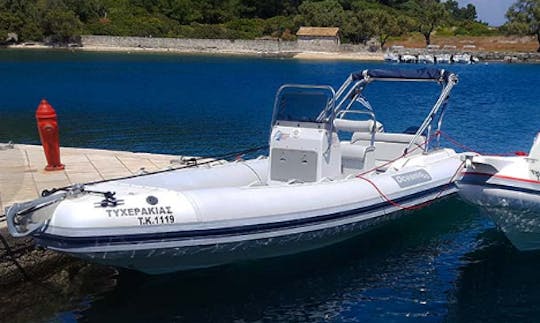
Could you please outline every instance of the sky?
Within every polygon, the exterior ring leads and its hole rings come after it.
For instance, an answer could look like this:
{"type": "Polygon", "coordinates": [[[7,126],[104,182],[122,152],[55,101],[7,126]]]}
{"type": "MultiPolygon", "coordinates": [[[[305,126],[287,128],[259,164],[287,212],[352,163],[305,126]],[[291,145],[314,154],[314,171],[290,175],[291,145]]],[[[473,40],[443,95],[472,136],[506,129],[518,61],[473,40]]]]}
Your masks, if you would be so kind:
{"type": "Polygon", "coordinates": [[[482,21],[486,22],[490,25],[495,26],[499,26],[505,23],[506,19],[505,14],[507,10],[516,0],[458,0],[459,6],[464,6],[470,3],[474,4],[477,10],[478,18],[482,21]]]}

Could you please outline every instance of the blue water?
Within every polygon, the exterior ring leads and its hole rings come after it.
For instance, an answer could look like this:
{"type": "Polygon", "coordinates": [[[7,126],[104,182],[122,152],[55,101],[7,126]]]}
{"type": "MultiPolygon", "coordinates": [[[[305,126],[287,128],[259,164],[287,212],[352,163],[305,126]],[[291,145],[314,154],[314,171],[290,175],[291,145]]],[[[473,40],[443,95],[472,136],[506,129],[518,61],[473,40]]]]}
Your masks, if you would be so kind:
{"type": "MultiPolygon", "coordinates": [[[[299,255],[232,265],[206,270],[154,277],[123,270],[113,277],[97,278],[92,284],[108,287],[77,295],[68,305],[51,308],[38,319],[44,321],[121,321],[230,322],[349,321],[353,322],[540,321],[540,254],[517,252],[488,219],[455,197],[339,245],[299,255]]],[[[41,98],[47,98],[58,112],[62,145],[190,155],[214,155],[265,144],[268,138],[273,98],[278,87],[285,83],[309,83],[339,85],[350,72],[367,68],[396,67],[382,63],[301,61],[285,59],[240,58],[161,55],[15,51],[1,50],[0,58],[0,142],[39,143],[33,114],[41,98]]],[[[453,91],[443,130],[462,144],[482,152],[505,153],[528,150],[539,128],[540,106],[538,96],[540,65],[491,63],[468,66],[443,66],[459,74],[460,82],[453,91]]],[[[384,84],[370,86],[366,93],[387,131],[401,131],[420,122],[440,90],[435,84],[384,84]]]]}

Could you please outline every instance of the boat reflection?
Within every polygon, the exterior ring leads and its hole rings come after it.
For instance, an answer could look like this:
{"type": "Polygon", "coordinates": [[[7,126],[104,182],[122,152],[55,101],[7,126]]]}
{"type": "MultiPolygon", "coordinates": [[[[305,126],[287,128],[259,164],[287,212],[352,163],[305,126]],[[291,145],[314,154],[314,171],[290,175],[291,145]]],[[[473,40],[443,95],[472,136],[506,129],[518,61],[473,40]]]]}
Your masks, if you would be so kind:
{"type": "Polygon", "coordinates": [[[166,321],[208,322],[233,321],[397,321],[413,317],[439,320],[447,314],[447,287],[457,278],[460,263],[456,264],[456,260],[475,247],[478,232],[484,230],[483,217],[475,216],[465,204],[456,199],[451,199],[384,226],[341,244],[297,255],[224,266],[211,269],[156,276],[150,276],[128,271],[121,272],[118,287],[92,303],[90,307],[77,313],[85,320],[166,321]]]}

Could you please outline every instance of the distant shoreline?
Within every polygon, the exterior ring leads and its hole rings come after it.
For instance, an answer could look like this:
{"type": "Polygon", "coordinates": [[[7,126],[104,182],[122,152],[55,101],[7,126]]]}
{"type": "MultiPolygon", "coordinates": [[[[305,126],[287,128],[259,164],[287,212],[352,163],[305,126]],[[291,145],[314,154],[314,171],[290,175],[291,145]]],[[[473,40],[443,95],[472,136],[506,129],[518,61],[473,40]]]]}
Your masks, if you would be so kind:
{"type": "MultiPolygon", "coordinates": [[[[210,49],[198,47],[188,48],[159,47],[139,46],[136,47],[103,45],[54,46],[37,43],[29,45],[25,44],[9,45],[2,48],[21,50],[54,50],[107,53],[123,53],[127,54],[136,53],[146,53],[182,55],[213,56],[257,57],[276,58],[282,58],[317,61],[363,61],[384,62],[384,52],[354,51],[283,51],[279,52],[275,51],[236,50],[224,49],[214,47],[210,49]]],[[[469,51],[474,55],[480,57],[482,62],[540,63],[540,54],[536,53],[530,53],[486,51],[469,51]],[[509,56],[512,60],[506,60],[509,56]]],[[[405,48],[407,51],[420,53],[424,49],[405,48]]]]}
{"type": "Polygon", "coordinates": [[[92,52],[111,52],[130,53],[134,52],[139,53],[163,53],[180,54],[220,56],[235,56],[258,57],[267,57],[286,58],[310,60],[347,60],[370,61],[384,61],[383,53],[351,53],[329,52],[297,52],[299,53],[285,52],[278,53],[272,52],[229,51],[222,50],[210,51],[184,50],[169,48],[150,48],[128,47],[91,46],[75,47],[72,49],[76,50],[92,52]]]}
{"type": "Polygon", "coordinates": [[[131,47],[115,46],[77,46],[73,47],[65,46],[53,46],[38,44],[32,45],[9,45],[4,48],[19,50],[56,50],[90,52],[115,53],[124,53],[128,54],[135,53],[177,54],[209,56],[234,56],[257,57],[264,57],[287,58],[303,60],[321,60],[326,61],[337,60],[370,61],[383,61],[383,53],[379,52],[372,53],[342,52],[283,52],[279,53],[273,52],[232,51],[220,50],[209,51],[192,49],[194,50],[189,50],[170,48],[131,47]]]}

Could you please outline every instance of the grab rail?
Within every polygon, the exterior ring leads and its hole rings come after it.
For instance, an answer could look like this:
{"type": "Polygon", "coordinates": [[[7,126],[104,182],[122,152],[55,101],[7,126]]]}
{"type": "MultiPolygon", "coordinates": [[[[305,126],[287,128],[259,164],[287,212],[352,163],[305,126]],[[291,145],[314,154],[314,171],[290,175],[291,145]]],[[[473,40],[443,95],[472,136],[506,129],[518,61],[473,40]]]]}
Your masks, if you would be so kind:
{"type": "Polygon", "coordinates": [[[8,227],[8,230],[13,237],[24,237],[29,235],[42,227],[47,219],[36,222],[34,222],[32,218],[33,212],[61,201],[67,197],[68,191],[59,193],[39,198],[32,201],[21,203],[16,203],[6,209],[6,219],[8,227]]]}
{"type": "Polygon", "coordinates": [[[346,109],[348,110],[344,110],[340,111],[337,115],[337,118],[342,119],[343,119],[344,115],[348,113],[353,114],[366,114],[372,118],[368,120],[373,122],[373,123],[370,130],[369,128],[370,135],[371,134],[370,144],[371,148],[375,146],[375,134],[377,130],[377,122],[376,117],[374,111],[370,110],[364,110],[366,111],[358,110],[352,110],[346,109]]]}

